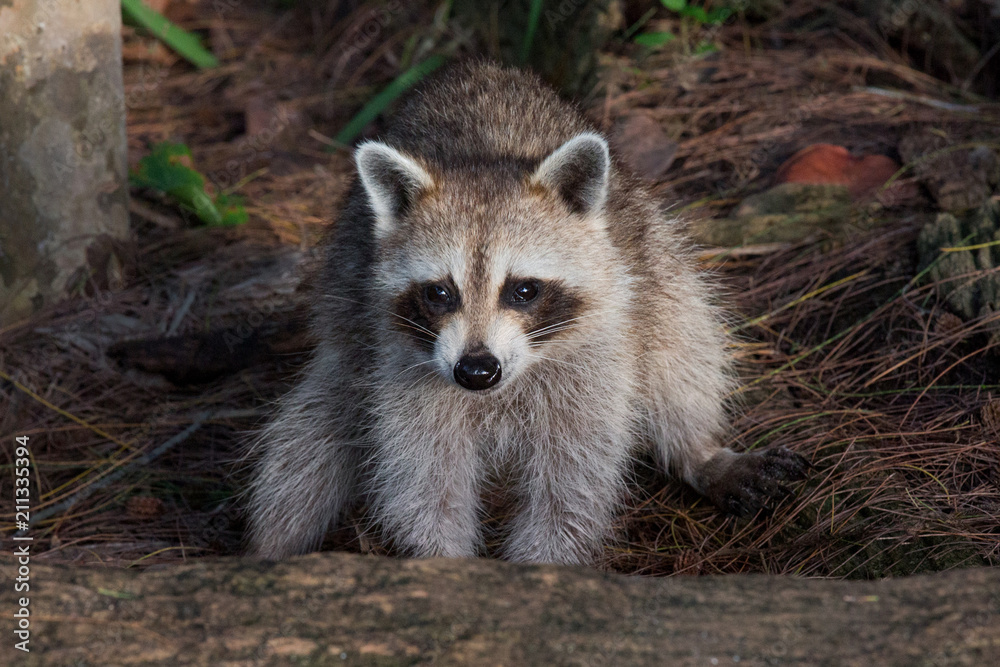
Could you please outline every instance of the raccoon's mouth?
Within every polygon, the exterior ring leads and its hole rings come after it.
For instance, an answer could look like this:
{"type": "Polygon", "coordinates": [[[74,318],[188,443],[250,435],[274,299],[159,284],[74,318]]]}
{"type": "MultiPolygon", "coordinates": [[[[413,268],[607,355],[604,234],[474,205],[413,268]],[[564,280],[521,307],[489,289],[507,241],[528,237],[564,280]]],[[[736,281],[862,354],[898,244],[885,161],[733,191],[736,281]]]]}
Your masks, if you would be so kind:
{"type": "Polygon", "coordinates": [[[502,365],[496,357],[487,352],[476,353],[463,355],[455,365],[453,371],[453,375],[457,384],[466,389],[473,391],[481,391],[494,387],[500,383],[502,376],[502,365]]]}

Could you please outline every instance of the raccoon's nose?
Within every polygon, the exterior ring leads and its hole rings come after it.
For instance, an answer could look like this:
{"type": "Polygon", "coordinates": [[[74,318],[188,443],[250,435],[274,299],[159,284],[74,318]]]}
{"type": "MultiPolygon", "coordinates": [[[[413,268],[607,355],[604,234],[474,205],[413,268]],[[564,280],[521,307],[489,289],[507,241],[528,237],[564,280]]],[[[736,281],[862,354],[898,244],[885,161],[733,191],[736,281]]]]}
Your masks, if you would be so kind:
{"type": "Polygon", "coordinates": [[[454,376],[459,385],[467,389],[474,390],[483,390],[493,386],[500,380],[502,372],[500,361],[488,353],[465,354],[456,364],[454,370],[454,376]]]}

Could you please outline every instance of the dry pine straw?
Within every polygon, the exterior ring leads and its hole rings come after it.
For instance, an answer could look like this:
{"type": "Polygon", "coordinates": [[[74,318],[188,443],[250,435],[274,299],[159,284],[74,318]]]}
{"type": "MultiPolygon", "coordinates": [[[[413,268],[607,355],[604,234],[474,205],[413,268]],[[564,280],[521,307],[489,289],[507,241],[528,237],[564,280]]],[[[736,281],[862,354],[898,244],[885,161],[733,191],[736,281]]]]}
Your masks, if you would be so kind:
{"type": "MultiPolygon", "coordinates": [[[[335,59],[337,44],[326,45],[328,57],[313,59],[301,30],[260,32],[259,22],[233,20],[226,25],[230,65],[203,74],[143,61],[128,63],[130,160],[134,163],[152,140],[182,139],[193,148],[196,164],[219,181],[253,176],[240,190],[251,201],[251,223],[239,230],[176,230],[182,222],[170,208],[138,201],[136,256],[123,290],[85,293],[0,332],[0,436],[30,435],[41,510],[76,497],[78,501],[33,528],[36,543],[52,561],[143,565],[238,552],[243,528],[235,496],[241,479],[234,462],[240,441],[286,388],[303,355],[289,355],[197,388],[176,388],[113,366],[102,352],[114,340],[246,324],[282,316],[303,302],[296,278],[312,258],[317,236],[342,197],[350,166],[345,154],[327,154],[314,137],[333,134],[389,65],[379,60],[366,63],[374,79],[332,103],[319,63],[335,59]],[[277,100],[256,139],[241,134],[254,98],[277,100]],[[202,425],[151,461],[141,459],[194,423],[202,425]]],[[[786,445],[814,462],[813,477],[771,515],[746,522],[723,516],[692,493],[638,465],[636,491],[603,560],[608,569],[642,574],[767,572],[846,577],[870,577],[998,562],[1000,533],[1000,418],[998,361],[983,332],[986,322],[958,320],[936,303],[932,286],[915,281],[914,242],[922,218],[906,210],[882,213],[881,230],[856,234],[845,243],[822,239],[772,249],[763,255],[723,254],[712,260],[740,338],[735,350],[743,379],[731,444],[739,449],[786,445]]],[[[609,127],[616,116],[639,107],[650,111],[679,142],[677,162],[657,189],[667,202],[708,201],[702,209],[724,214],[736,196],[763,186],[761,173],[809,142],[848,138],[860,147],[892,149],[901,132],[913,126],[966,127],[973,119],[916,102],[904,103],[861,90],[872,67],[888,69],[920,95],[933,95],[933,84],[917,72],[830,44],[775,51],[746,51],[735,34],[719,56],[680,63],[612,57],[595,118],[609,127]]],[[[348,525],[328,544],[355,550],[380,550],[348,525]]],[[[11,476],[1,477],[0,497],[11,497],[11,476]]],[[[12,529],[12,514],[2,514],[4,533],[12,529]]]]}

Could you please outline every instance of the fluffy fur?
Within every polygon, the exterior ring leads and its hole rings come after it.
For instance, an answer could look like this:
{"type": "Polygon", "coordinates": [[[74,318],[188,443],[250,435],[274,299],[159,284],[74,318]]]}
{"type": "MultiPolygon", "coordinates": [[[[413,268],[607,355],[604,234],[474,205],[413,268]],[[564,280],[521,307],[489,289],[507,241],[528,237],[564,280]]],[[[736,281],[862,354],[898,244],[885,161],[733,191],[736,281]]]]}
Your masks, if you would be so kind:
{"type": "Polygon", "coordinates": [[[724,328],[675,222],[663,216],[653,198],[609,156],[607,143],[578,113],[532,75],[484,63],[457,67],[411,96],[384,137],[357,148],[358,180],[329,241],[314,310],[315,354],[299,383],[258,438],[249,507],[252,553],[272,560],[313,550],[351,504],[363,500],[387,539],[409,555],[464,557],[482,553],[482,495],[489,480],[506,479],[516,507],[504,533],[504,556],[515,561],[591,563],[625,497],[629,463],[643,447],[653,452],[660,464],[728,511],[749,515],[785,492],[779,481],[803,476],[805,461],[786,450],[738,454],[720,446],[728,426],[723,400],[732,387],[724,328]],[[500,375],[488,388],[463,386],[459,364],[485,375],[500,375]]]}

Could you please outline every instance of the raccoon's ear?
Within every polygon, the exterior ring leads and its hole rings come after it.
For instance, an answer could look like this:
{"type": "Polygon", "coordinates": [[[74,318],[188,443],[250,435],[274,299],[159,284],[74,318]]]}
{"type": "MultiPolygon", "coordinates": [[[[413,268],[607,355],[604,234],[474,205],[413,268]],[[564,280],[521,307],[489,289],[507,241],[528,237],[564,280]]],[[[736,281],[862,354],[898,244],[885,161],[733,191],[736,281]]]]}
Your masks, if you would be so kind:
{"type": "Polygon", "coordinates": [[[610,163],[608,144],[604,138],[594,133],[589,132],[579,134],[566,142],[544,159],[531,178],[531,182],[545,187],[559,194],[574,212],[586,215],[600,210],[605,202],[608,190],[610,163]]]}
{"type": "Polygon", "coordinates": [[[359,176],[370,202],[376,219],[375,229],[376,237],[381,238],[388,234],[395,226],[399,217],[421,191],[431,188],[435,184],[429,173],[413,159],[388,145],[378,142],[370,141],[361,144],[355,151],[355,160],[359,176]]]}

